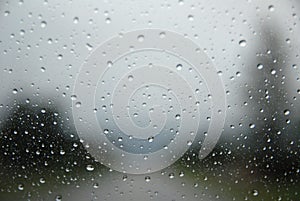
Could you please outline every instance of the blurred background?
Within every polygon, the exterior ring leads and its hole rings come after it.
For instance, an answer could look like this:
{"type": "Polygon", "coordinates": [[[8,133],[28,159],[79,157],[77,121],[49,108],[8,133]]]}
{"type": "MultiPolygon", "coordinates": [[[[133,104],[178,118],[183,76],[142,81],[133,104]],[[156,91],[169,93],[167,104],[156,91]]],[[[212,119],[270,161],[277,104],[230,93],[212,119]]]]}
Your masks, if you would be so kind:
{"type": "MultiPolygon", "coordinates": [[[[300,27],[299,29],[300,4],[297,0],[283,1],[234,0],[218,1],[185,0],[115,1],[55,1],[6,1],[0,0],[0,137],[0,200],[132,200],[300,200],[300,185],[299,181],[300,169],[300,72],[299,67],[300,27]],[[100,164],[87,152],[75,129],[72,114],[72,93],[75,80],[81,65],[90,53],[100,44],[114,35],[133,30],[147,28],[156,28],[174,31],[191,39],[202,48],[218,70],[219,75],[225,85],[227,102],[227,115],[223,133],[217,145],[211,154],[203,160],[197,159],[202,140],[195,141],[189,150],[172,166],[154,173],[142,175],[134,175],[119,173],[100,164]]],[[[200,128],[202,134],[208,128],[200,128]]]]}

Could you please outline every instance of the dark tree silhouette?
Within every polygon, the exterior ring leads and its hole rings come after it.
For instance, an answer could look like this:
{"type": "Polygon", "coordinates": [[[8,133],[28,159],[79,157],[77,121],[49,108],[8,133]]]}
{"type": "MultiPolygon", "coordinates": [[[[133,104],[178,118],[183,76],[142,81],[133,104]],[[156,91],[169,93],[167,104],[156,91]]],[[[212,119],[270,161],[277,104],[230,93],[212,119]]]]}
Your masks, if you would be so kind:
{"type": "Polygon", "coordinates": [[[88,165],[92,165],[97,166],[97,164],[90,156],[84,148],[79,139],[67,125],[56,106],[49,106],[43,107],[32,104],[20,104],[16,101],[6,121],[1,123],[0,144],[0,183],[2,187],[6,187],[10,185],[15,185],[17,179],[22,178],[28,180],[35,177],[58,178],[65,178],[65,174],[73,176],[78,175],[78,171],[82,171],[88,165]]]}
{"type": "Polygon", "coordinates": [[[285,45],[285,39],[280,32],[280,28],[272,24],[266,24],[261,27],[259,49],[263,52],[257,52],[254,59],[250,61],[251,65],[256,69],[251,76],[255,82],[251,91],[251,95],[253,98],[252,109],[254,117],[252,119],[256,126],[251,148],[249,153],[253,160],[251,165],[256,167],[262,173],[271,177],[282,178],[289,175],[289,172],[294,172],[299,166],[300,157],[296,153],[298,148],[290,143],[291,139],[290,135],[294,135],[297,131],[297,127],[291,127],[288,116],[291,106],[287,97],[287,88],[285,81],[287,74],[287,61],[289,53],[285,45]]]}

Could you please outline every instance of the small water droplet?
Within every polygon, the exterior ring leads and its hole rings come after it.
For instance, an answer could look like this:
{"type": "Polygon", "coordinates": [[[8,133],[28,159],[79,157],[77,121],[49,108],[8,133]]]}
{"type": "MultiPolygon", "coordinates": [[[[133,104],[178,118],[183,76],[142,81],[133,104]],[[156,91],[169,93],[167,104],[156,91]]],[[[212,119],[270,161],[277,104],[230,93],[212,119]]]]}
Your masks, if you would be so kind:
{"type": "Polygon", "coordinates": [[[90,164],[86,166],[86,170],[89,171],[93,171],[94,169],[93,165],[90,165],[90,164]]]}
{"type": "Polygon", "coordinates": [[[250,125],[249,123],[249,127],[252,129],[255,128],[255,124],[251,123],[250,125]]]}
{"type": "Polygon", "coordinates": [[[180,71],[181,69],[182,71],[182,64],[177,64],[176,67],[176,69],[180,71]]]}
{"type": "Polygon", "coordinates": [[[129,82],[133,81],[134,77],[131,75],[128,76],[128,81],[131,81],[129,82]]]}
{"type": "Polygon", "coordinates": [[[273,5],[270,5],[268,8],[269,11],[273,12],[275,9],[273,5]]]}
{"type": "Polygon", "coordinates": [[[176,114],[175,117],[175,119],[179,120],[181,116],[179,115],[181,114],[176,114]]]}
{"type": "Polygon", "coordinates": [[[57,195],[55,198],[55,201],[62,201],[62,196],[61,195],[57,195]]]}
{"type": "Polygon", "coordinates": [[[81,102],[76,102],[75,105],[78,109],[81,105],[81,102]]]}
{"type": "Polygon", "coordinates": [[[152,136],[148,138],[148,142],[152,143],[154,141],[154,137],[152,136]]]}
{"type": "Polygon", "coordinates": [[[40,181],[40,183],[44,184],[46,182],[45,178],[41,177],[39,181],[40,181]]]}
{"type": "Polygon", "coordinates": [[[19,184],[18,186],[18,190],[23,191],[24,189],[24,185],[23,184],[19,184]]]}
{"type": "Polygon", "coordinates": [[[137,38],[139,42],[143,42],[144,40],[144,35],[139,35],[137,38]]]}
{"type": "Polygon", "coordinates": [[[111,19],[110,18],[106,18],[105,21],[108,25],[109,24],[111,23],[111,19]]]}
{"type": "Polygon", "coordinates": [[[18,92],[18,90],[17,89],[13,89],[12,92],[13,94],[17,94],[18,92]]]}
{"type": "Polygon", "coordinates": [[[240,39],[239,44],[241,47],[245,47],[247,44],[246,40],[241,40],[240,39]]]}
{"type": "Polygon", "coordinates": [[[263,70],[263,64],[259,63],[257,66],[257,69],[261,70],[262,68],[263,70]]]}
{"type": "Polygon", "coordinates": [[[73,23],[76,24],[80,23],[79,22],[79,18],[78,17],[74,17],[73,19],[73,23]]]}
{"type": "Polygon", "coordinates": [[[10,13],[10,11],[5,11],[4,14],[4,16],[8,16],[10,13]]]}
{"type": "Polygon", "coordinates": [[[193,21],[194,20],[194,16],[192,15],[188,15],[188,19],[189,21],[193,21]]]}
{"type": "Polygon", "coordinates": [[[258,190],[254,189],[252,192],[253,196],[258,196],[259,193],[258,190]]]}
{"type": "Polygon", "coordinates": [[[272,75],[275,75],[276,74],[276,70],[274,69],[272,69],[271,72],[272,75]]]}
{"type": "Polygon", "coordinates": [[[46,21],[42,21],[40,25],[42,27],[40,28],[45,28],[47,25],[46,21]]]}
{"type": "Polygon", "coordinates": [[[287,108],[285,111],[284,109],[284,115],[286,116],[290,114],[290,112],[287,108]]]}
{"type": "Polygon", "coordinates": [[[93,188],[96,188],[94,189],[99,188],[99,184],[98,183],[94,183],[93,186],[93,188]]]}
{"type": "Polygon", "coordinates": [[[60,60],[64,57],[62,56],[64,55],[60,54],[58,56],[57,54],[57,59],[60,60]]]}

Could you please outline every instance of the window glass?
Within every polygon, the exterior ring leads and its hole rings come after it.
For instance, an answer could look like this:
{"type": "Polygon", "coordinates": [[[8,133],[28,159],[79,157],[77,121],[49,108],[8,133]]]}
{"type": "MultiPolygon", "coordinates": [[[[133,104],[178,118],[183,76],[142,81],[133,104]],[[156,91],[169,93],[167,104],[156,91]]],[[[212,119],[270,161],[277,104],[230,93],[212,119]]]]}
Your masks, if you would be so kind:
{"type": "Polygon", "coordinates": [[[0,6],[0,200],[171,200],[298,200],[300,196],[300,176],[300,112],[299,27],[300,5],[297,0],[283,1],[233,0],[219,1],[185,0],[143,1],[133,0],[74,1],[45,0],[41,1],[3,1],[0,6]]]}

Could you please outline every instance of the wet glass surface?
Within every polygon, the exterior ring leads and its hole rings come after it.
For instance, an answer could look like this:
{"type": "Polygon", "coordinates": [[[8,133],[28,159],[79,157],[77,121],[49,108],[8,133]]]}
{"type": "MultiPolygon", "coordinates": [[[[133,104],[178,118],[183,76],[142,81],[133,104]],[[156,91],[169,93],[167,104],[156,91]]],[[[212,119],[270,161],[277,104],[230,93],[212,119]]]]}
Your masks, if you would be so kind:
{"type": "Polygon", "coordinates": [[[106,1],[0,1],[0,200],[150,200],[299,200],[300,147],[300,93],[299,30],[300,2],[296,1],[215,1],[188,0],[170,1],[106,1]]]}

